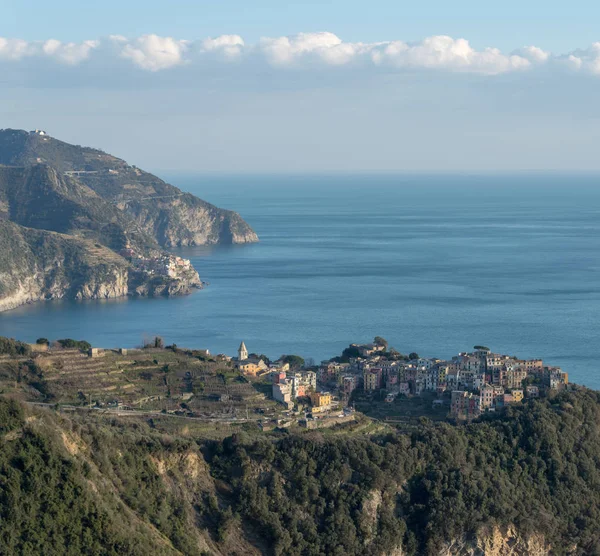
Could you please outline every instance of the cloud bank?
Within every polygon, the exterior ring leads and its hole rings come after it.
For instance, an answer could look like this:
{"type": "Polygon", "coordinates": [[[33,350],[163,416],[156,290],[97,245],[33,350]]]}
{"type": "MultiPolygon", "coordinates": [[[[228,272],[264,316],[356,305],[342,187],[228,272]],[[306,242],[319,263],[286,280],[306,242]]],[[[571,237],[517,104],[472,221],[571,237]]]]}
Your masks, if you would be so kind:
{"type": "Polygon", "coordinates": [[[178,39],[151,34],[133,38],[114,36],[77,43],[65,43],[57,40],[33,41],[0,37],[0,65],[16,65],[25,63],[50,62],[69,67],[76,67],[100,63],[105,67],[125,63],[139,70],[152,73],[168,71],[180,67],[196,68],[212,64],[229,68],[233,66],[243,67],[261,64],[281,71],[332,68],[371,68],[389,71],[422,70],[491,75],[529,71],[541,67],[600,75],[600,41],[586,48],[562,54],[553,54],[535,46],[526,46],[509,53],[490,47],[479,50],[472,47],[466,39],[446,36],[432,36],[415,43],[398,40],[372,43],[345,42],[333,33],[321,32],[278,37],[263,38],[255,44],[247,44],[239,35],[227,35],[197,40],[178,39]]]}

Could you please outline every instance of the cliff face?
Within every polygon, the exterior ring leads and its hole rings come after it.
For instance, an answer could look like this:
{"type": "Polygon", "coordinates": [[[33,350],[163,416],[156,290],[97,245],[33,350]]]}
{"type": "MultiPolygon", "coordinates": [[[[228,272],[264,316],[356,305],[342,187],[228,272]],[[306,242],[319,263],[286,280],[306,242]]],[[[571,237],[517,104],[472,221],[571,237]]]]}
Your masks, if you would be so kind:
{"type": "Polygon", "coordinates": [[[119,203],[119,207],[131,215],[142,229],[155,238],[162,245],[167,247],[204,245],[221,243],[236,244],[258,242],[258,236],[236,212],[221,210],[188,194],[184,194],[164,201],[158,201],[150,205],[141,200],[137,200],[119,203]]]}
{"type": "Polygon", "coordinates": [[[197,271],[192,269],[176,277],[149,276],[133,268],[130,263],[106,247],[90,241],[52,232],[30,229],[5,221],[0,222],[0,311],[10,310],[23,304],[44,300],[68,298],[73,299],[106,299],[131,295],[146,296],[183,294],[202,286],[197,271]]]}
{"type": "Polygon", "coordinates": [[[127,294],[129,269],[126,261],[107,248],[87,241],[51,232],[29,229],[10,222],[0,221],[0,243],[3,248],[0,254],[0,310],[7,310],[25,303],[48,299],[58,299],[66,297],[80,299],[118,297],[127,294]]]}

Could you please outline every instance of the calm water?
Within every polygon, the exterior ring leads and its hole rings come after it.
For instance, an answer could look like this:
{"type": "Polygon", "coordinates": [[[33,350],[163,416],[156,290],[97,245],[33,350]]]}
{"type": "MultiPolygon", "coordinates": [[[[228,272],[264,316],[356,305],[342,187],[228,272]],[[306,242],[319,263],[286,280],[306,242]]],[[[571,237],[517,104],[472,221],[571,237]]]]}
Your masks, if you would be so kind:
{"type": "Polygon", "coordinates": [[[0,334],[34,341],[38,336],[84,338],[99,346],[136,346],[147,336],[159,333],[169,342],[234,354],[242,338],[250,350],[274,356],[293,352],[318,360],[338,354],[349,343],[383,335],[400,351],[445,357],[482,343],[496,350],[525,357],[541,356],[550,363],[562,366],[576,382],[599,388],[600,328],[600,176],[389,176],[269,177],[170,177],[173,183],[221,206],[238,210],[260,235],[262,243],[250,246],[184,249],[179,253],[190,258],[211,287],[185,298],[120,300],[91,302],[53,302],[26,307],[0,315],[0,334]]]}

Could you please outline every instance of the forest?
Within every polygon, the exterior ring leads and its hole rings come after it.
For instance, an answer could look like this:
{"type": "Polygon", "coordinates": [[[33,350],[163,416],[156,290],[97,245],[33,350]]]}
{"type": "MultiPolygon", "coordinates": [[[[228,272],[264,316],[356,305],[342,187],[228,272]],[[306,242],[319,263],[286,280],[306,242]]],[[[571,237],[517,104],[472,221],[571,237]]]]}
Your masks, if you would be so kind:
{"type": "Polygon", "coordinates": [[[0,399],[0,554],[262,554],[291,555],[368,554],[461,554],[490,540],[493,530],[501,531],[514,554],[527,554],[533,543],[546,554],[600,554],[600,393],[581,388],[509,408],[506,412],[461,426],[423,421],[411,435],[394,432],[374,437],[308,431],[302,434],[242,432],[220,439],[163,431],[152,422],[135,422],[82,414],[65,415],[53,410],[33,408],[8,399],[0,399]]]}

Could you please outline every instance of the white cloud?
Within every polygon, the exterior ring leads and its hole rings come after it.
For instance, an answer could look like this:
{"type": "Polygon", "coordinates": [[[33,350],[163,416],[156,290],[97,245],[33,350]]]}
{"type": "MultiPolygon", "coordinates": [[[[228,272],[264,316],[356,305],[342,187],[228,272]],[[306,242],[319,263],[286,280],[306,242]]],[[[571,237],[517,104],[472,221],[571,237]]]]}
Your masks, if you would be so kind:
{"type": "Polygon", "coordinates": [[[543,63],[549,60],[551,54],[538,47],[532,46],[526,46],[522,48],[514,51],[512,55],[517,55],[526,59],[533,63],[543,63]]]}
{"type": "Polygon", "coordinates": [[[0,59],[17,61],[27,57],[45,56],[53,59],[59,62],[70,65],[76,65],[87,59],[90,55],[91,51],[100,45],[100,41],[85,41],[81,43],[63,43],[57,40],[53,39],[42,42],[29,42],[18,39],[9,39],[0,37],[0,59]]]}
{"type": "MultiPolygon", "coordinates": [[[[301,57],[308,54],[316,54],[326,60],[329,58],[333,64],[337,58],[331,51],[335,49],[339,49],[343,44],[341,39],[334,34],[327,32],[319,33],[301,33],[292,37],[265,38],[261,38],[258,48],[265,56],[267,60],[274,65],[288,65],[293,63],[301,57]]],[[[351,57],[354,52],[346,52],[346,59],[349,53],[351,57]]],[[[352,45],[347,44],[346,48],[352,49],[352,45]]]]}
{"type": "Polygon", "coordinates": [[[144,35],[130,42],[124,42],[121,37],[116,37],[112,39],[122,47],[120,52],[120,56],[130,60],[136,65],[143,69],[155,72],[156,71],[167,69],[184,63],[184,55],[187,50],[189,45],[189,41],[179,40],[169,37],[162,37],[153,34],[149,35],[144,35]]]}
{"type": "Polygon", "coordinates": [[[205,39],[200,42],[200,52],[218,52],[223,53],[226,58],[237,58],[242,54],[245,43],[241,36],[237,35],[223,35],[218,37],[205,39]]]}
{"type": "Polygon", "coordinates": [[[530,66],[530,61],[518,55],[506,55],[494,48],[487,48],[481,51],[474,50],[466,39],[454,39],[448,36],[435,36],[427,38],[418,44],[409,44],[399,41],[385,44],[375,50],[372,55],[373,61],[379,65],[385,64],[400,68],[423,68],[486,74],[495,74],[524,69],[530,66]]]}
{"type": "Polygon", "coordinates": [[[100,41],[85,41],[82,43],[68,43],[64,44],[57,40],[52,39],[43,43],[42,49],[45,54],[69,65],[76,65],[87,59],[90,55],[91,51],[100,45],[100,41]]]}
{"type": "Polygon", "coordinates": [[[586,49],[581,50],[577,50],[569,54],[566,58],[567,63],[570,68],[576,70],[581,70],[594,75],[600,75],[600,42],[596,42],[586,49]]]}
{"type": "Polygon", "coordinates": [[[0,37],[0,59],[13,60],[18,60],[33,53],[32,44],[20,39],[12,39],[0,37]]]}
{"type": "Polygon", "coordinates": [[[104,71],[110,72],[113,65],[123,60],[144,71],[157,72],[188,64],[197,68],[193,63],[212,64],[216,67],[232,60],[239,61],[236,67],[244,65],[250,68],[258,62],[280,69],[304,71],[326,67],[346,67],[355,72],[368,67],[390,71],[411,69],[492,75],[518,71],[531,71],[542,65],[555,71],[577,71],[600,76],[600,41],[586,48],[557,56],[531,44],[507,54],[494,47],[476,49],[465,39],[441,35],[429,37],[417,42],[392,41],[365,43],[345,41],[329,31],[288,36],[262,38],[257,44],[249,45],[238,35],[225,35],[190,41],[150,34],[131,39],[117,35],[98,40],[64,43],[54,39],[45,41],[28,41],[0,37],[0,63],[15,64],[25,60],[51,60],[67,66],[76,66],[100,60],[104,71]]]}

